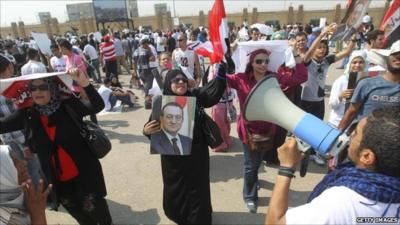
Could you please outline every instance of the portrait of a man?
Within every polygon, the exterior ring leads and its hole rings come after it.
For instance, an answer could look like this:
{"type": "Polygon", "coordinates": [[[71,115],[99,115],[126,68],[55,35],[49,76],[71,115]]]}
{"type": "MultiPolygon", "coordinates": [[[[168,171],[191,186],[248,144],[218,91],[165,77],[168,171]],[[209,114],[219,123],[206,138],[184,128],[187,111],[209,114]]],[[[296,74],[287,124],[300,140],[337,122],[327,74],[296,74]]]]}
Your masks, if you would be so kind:
{"type": "Polygon", "coordinates": [[[331,41],[339,41],[337,40],[345,41],[350,39],[353,34],[357,32],[358,27],[361,25],[363,16],[365,15],[367,9],[369,4],[369,0],[358,0],[353,4],[355,4],[350,13],[344,17],[348,17],[347,18],[344,24],[339,24],[335,33],[331,38],[331,41]]]}
{"type": "Polygon", "coordinates": [[[183,109],[178,103],[174,102],[169,102],[162,107],[161,112],[160,120],[161,126],[161,130],[156,133],[151,135],[151,154],[176,155],[190,155],[191,149],[192,139],[179,133],[185,120],[184,116],[183,109]]]}

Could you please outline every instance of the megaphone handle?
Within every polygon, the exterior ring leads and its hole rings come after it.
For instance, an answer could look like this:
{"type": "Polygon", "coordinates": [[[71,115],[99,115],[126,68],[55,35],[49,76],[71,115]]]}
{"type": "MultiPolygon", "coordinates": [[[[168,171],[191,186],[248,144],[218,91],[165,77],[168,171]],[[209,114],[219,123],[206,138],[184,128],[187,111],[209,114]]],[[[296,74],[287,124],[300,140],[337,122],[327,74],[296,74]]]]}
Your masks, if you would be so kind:
{"type": "Polygon", "coordinates": [[[301,161],[300,168],[300,176],[303,177],[306,175],[308,168],[309,159],[311,152],[310,150],[309,150],[304,153],[304,157],[301,161]]]}

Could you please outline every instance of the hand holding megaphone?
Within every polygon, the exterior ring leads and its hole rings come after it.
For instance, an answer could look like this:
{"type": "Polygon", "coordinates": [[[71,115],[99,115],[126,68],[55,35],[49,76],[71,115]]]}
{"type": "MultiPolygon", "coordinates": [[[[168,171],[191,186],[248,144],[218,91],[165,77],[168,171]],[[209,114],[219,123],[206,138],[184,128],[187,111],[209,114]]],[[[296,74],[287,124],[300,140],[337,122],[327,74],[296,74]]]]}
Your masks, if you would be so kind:
{"type": "Polygon", "coordinates": [[[288,137],[283,145],[278,148],[278,158],[281,166],[289,168],[295,169],[298,164],[301,160],[303,156],[301,151],[299,151],[297,142],[298,143],[294,137],[288,137]]]}

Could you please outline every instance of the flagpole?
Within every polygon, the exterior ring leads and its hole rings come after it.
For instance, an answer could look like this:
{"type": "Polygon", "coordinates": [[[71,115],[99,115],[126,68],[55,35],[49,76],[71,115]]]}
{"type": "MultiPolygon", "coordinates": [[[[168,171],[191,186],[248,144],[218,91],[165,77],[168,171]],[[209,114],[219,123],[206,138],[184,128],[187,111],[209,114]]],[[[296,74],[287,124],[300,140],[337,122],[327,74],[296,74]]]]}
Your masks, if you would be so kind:
{"type": "Polygon", "coordinates": [[[174,14],[174,19],[176,16],[176,11],[175,4],[175,0],[173,0],[173,4],[174,14]]]}

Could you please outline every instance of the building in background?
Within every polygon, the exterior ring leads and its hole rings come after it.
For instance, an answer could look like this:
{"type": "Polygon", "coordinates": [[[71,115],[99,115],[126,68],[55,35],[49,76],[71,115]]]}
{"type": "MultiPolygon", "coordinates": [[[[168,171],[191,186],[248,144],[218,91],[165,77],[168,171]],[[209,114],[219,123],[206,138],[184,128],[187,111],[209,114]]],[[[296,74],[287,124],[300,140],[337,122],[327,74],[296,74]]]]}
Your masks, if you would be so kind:
{"type": "Polygon", "coordinates": [[[134,18],[139,16],[138,9],[137,0],[126,0],[126,4],[128,12],[128,18],[134,18]]]}
{"type": "Polygon", "coordinates": [[[159,4],[154,4],[155,15],[161,15],[167,13],[167,3],[157,3],[159,4]]]}
{"type": "Polygon", "coordinates": [[[49,12],[39,12],[38,15],[40,23],[40,24],[44,24],[47,19],[50,20],[51,18],[51,13],[49,12]]]}
{"type": "Polygon", "coordinates": [[[94,18],[93,6],[91,2],[87,3],[83,3],[69,4],[66,5],[69,21],[78,21],[81,19],[87,19],[94,18]]]}

